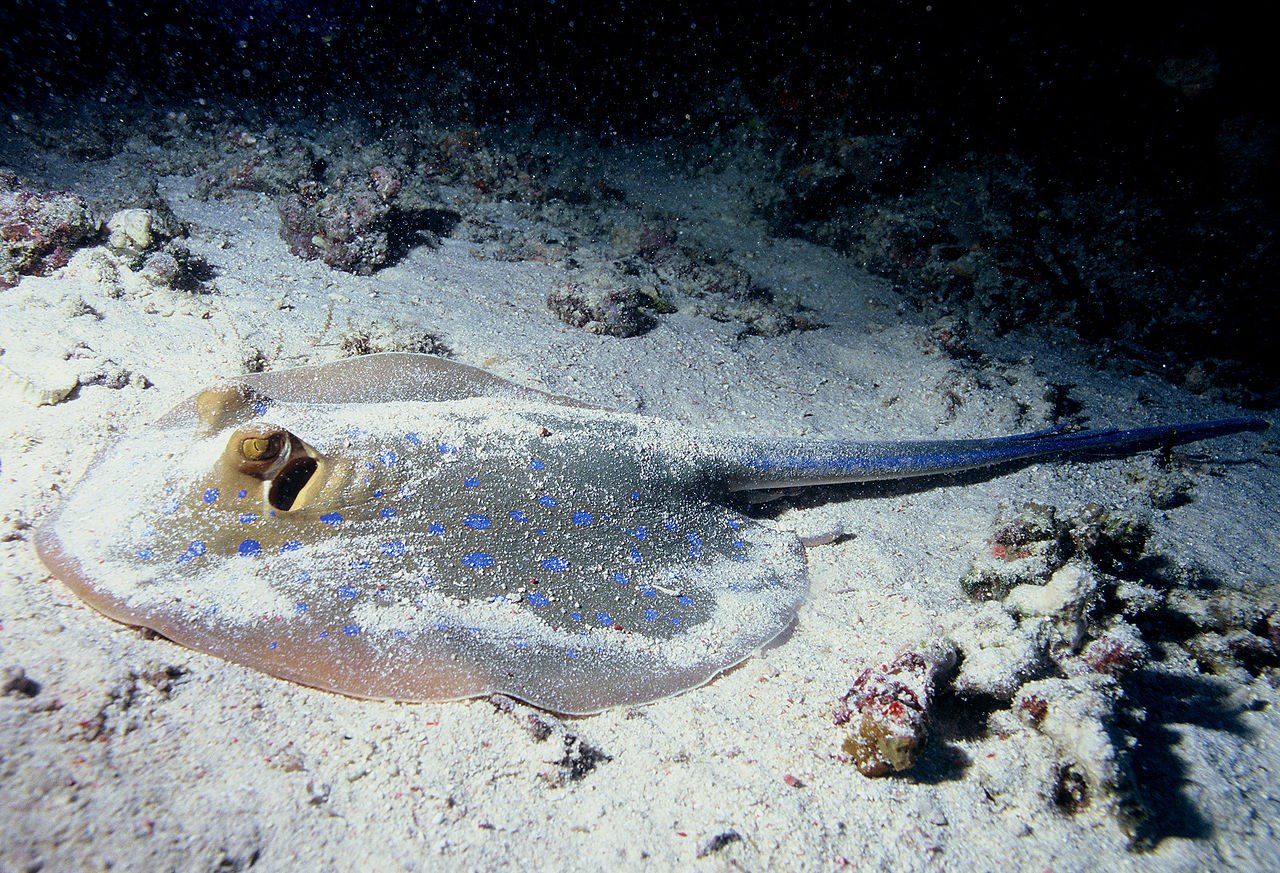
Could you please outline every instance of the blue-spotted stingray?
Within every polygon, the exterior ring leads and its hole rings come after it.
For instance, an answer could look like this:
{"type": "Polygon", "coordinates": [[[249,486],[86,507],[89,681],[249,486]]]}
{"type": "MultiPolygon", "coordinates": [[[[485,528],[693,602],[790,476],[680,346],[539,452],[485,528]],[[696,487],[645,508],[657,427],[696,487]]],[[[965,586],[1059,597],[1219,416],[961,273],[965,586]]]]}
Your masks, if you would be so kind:
{"type": "Polygon", "coordinates": [[[35,537],[46,566],[90,604],[115,620],[152,629],[173,641],[304,684],[365,698],[423,701],[503,693],[552,711],[575,715],[654,700],[701,684],[760,649],[790,625],[808,590],[805,556],[796,536],[740,512],[732,492],[938,474],[1074,452],[1129,452],[1266,427],[1260,419],[1242,418],[1128,430],[1049,431],[990,439],[869,443],[716,435],[643,416],[603,410],[510,383],[476,368],[425,355],[381,354],[316,366],[244,376],[191,397],[148,427],[115,438],[35,537]]]}

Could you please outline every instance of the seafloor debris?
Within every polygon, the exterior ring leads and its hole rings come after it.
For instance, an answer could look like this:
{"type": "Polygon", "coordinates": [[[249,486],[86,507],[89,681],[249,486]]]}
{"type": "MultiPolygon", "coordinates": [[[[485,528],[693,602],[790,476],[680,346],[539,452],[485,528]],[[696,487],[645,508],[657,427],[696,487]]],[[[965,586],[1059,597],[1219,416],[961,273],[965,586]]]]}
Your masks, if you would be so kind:
{"type": "Polygon", "coordinates": [[[1144,582],[1139,575],[1150,529],[1144,516],[1091,504],[1070,511],[1029,503],[1001,513],[985,554],[979,557],[960,581],[961,589],[974,599],[988,601],[990,607],[950,630],[964,655],[963,666],[954,683],[958,693],[987,695],[1007,701],[1026,682],[1043,677],[1054,671],[1074,675],[1084,672],[1119,674],[1143,663],[1148,651],[1139,629],[1129,622],[1159,607],[1164,594],[1144,582]]]}
{"type": "Polygon", "coordinates": [[[591,333],[621,337],[636,336],[652,328],[657,323],[644,307],[644,301],[636,290],[627,286],[605,287],[598,283],[561,282],[555,285],[547,298],[548,308],[562,321],[571,326],[581,328],[591,333]]]}
{"type": "MultiPolygon", "coordinates": [[[[114,258],[117,271],[128,271],[139,292],[162,289],[191,293],[207,291],[205,283],[213,278],[213,269],[204,259],[192,253],[187,245],[177,237],[186,236],[186,228],[173,216],[163,200],[159,209],[130,208],[118,210],[107,221],[107,247],[114,258]]],[[[118,288],[121,282],[108,283],[118,288]]]]}
{"type": "Polygon", "coordinates": [[[569,729],[565,722],[550,713],[536,709],[503,694],[493,694],[488,699],[495,711],[512,717],[523,728],[534,743],[542,744],[558,736],[563,754],[557,759],[544,759],[543,763],[554,766],[539,772],[538,777],[551,788],[558,788],[583,779],[599,766],[612,760],[611,756],[569,729]]]}
{"type": "Polygon", "coordinates": [[[1151,526],[1144,516],[1091,504],[1063,514],[1055,507],[1028,502],[1002,512],[990,539],[988,552],[975,561],[960,582],[961,588],[974,600],[1003,600],[1020,585],[1043,585],[1059,570],[1074,559],[1085,562],[1102,572],[1121,576],[1142,557],[1151,526]]]}
{"type": "Polygon", "coordinates": [[[99,233],[99,224],[85,201],[77,195],[65,192],[40,193],[19,185],[16,174],[0,168],[0,289],[15,286],[22,275],[45,275],[65,265],[77,248],[93,243],[99,233]]]}
{"type": "Polygon", "coordinates": [[[888,664],[867,668],[842,697],[833,714],[835,724],[850,727],[841,747],[843,757],[856,765],[863,774],[872,778],[911,768],[925,747],[930,707],[937,679],[956,663],[956,647],[949,639],[934,640],[918,649],[904,651],[888,664]]]}
{"type": "Polygon", "coordinates": [[[1020,733],[1026,742],[1048,746],[1031,758],[1052,763],[1033,774],[1022,773],[1022,780],[1030,776],[1041,803],[1073,816],[1091,809],[1112,815],[1128,837],[1135,839],[1147,812],[1133,777],[1130,759],[1131,738],[1121,725],[1126,702],[1118,680],[1102,672],[1085,672],[1075,676],[1045,679],[1027,683],[1016,695],[1011,709],[998,711],[991,718],[991,727],[996,734],[1008,738],[1020,733]]]}
{"type": "Polygon", "coordinates": [[[695,857],[703,858],[721,851],[731,844],[742,840],[742,836],[735,830],[729,829],[709,835],[699,842],[695,857]]]}
{"type": "Polygon", "coordinates": [[[1132,727],[1142,721],[1142,710],[1127,700],[1124,688],[1148,664],[1154,646],[1165,660],[1185,660],[1210,673],[1238,675],[1242,682],[1278,666],[1280,634],[1274,630],[1275,586],[1253,583],[1235,589],[1228,581],[1199,579],[1195,570],[1147,553],[1150,529],[1146,514],[1092,504],[1069,510],[1028,503],[1001,513],[985,552],[960,582],[964,592],[983,602],[981,611],[946,629],[961,651],[964,661],[951,686],[958,694],[1011,702],[989,716],[993,735],[1018,742],[1004,750],[999,767],[979,761],[980,778],[989,796],[1011,798],[1030,781],[1042,805],[1073,816],[1090,810],[1108,815],[1135,844],[1142,842],[1146,812],[1131,769],[1132,727]]]}
{"type": "Polygon", "coordinates": [[[394,200],[400,190],[399,180],[386,168],[380,166],[363,178],[339,178],[326,191],[317,183],[308,181],[299,185],[298,190],[283,197],[277,205],[281,221],[280,234],[294,254],[308,260],[318,259],[336,269],[367,276],[392,261],[390,237],[394,216],[394,200]]]}
{"type": "Polygon", "coordinates": [[[1051,665],[1046,653],[1050,642],[1050,623],[1040,619],[1019,621],[998,603],[981,604],[973,613],[958,613],[947,633],[960,649],[962,660],[957,674],[951,681],[951,687],[960,696],[1009,700],[1023,683],[1044,675],[1051,665]]]}
{"type": "Polygon", "coordinates": [[[80,385],[77,367],[59,355],[39,350],[14,354],[7,348],[0,350],[0,399],[25,403],[33,407],[52,405],[65,401],[73,395],[80,385]]]}
{"type": "Polygon", "coordinates": [[[354,357],[385,352],[411,352],[448,357],[452,355],[452,351],[442,337],[435,333],[416,327],[402,324],[393,320],[386,320],[366,327],[350,327],[338,337],[338,346],[344,356],[354,357]]]}
{"type": "Polygon", "coordinates": [[[34,697],[40,693],[41,684],[29,676],[21,665],[11,665],[0,670],[0,696],[34,697]]]}
{"type": "Polygon", "coordinates": [[[988,553],[976,560],[960,582],[962,590],[974,600],[1001,600],[1018,585],[1043,580],[1064,563],[1059,525],[1054,507],[1028,502],[1002,513],[990,538],[988,553]]]}

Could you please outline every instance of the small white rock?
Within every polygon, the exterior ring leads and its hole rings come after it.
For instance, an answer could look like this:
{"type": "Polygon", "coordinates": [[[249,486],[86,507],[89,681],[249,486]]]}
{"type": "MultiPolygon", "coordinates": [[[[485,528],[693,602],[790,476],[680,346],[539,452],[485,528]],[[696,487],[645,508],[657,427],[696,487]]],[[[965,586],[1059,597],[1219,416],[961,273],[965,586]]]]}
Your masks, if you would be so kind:
{"type": "Polygon", "coordinates": [[[152,232],[153,215],[145,209],[131,208],[121,210],[112,215],[107,224],[109,235],[108,244],[113,248],[143,251],[151,247],[154,238],[152,232]]]}
{"type": "Polygon", "coordinates": [[[80,385],[77,370],[63,360],[50,357],[37,363],[29,361],[21,373],[0,362],[0,396],[23,402],[35,407],[57,404],[69,398],[80,385]]]}

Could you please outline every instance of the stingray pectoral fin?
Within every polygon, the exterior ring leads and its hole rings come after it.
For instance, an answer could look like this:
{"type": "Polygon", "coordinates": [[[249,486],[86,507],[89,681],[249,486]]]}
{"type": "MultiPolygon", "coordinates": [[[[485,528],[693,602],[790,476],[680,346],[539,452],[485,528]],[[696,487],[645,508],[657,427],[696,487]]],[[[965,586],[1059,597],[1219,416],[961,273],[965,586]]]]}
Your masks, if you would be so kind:
{"type": "Polygon", "coordinates": [[[218,629],[185,620],[180,616],[154,616],[145,624],[176,643],[300,684],[363,699],[407,701],[440,701],[467,698],[494,691],[491,680],[448,652],[422,645],[397,647],[391,656],[385,646],[385,641],[370,635],[319,635],[310,623],[294,629],[278,628],[237,627],[218,629]]]}
{"type": "Polygon", "coordinates": [[[342,635],[324,636],[316,633],[312,623],[288,631],[268,623],[245,625],[207,623],[200,614],[186,613],[181,603],[139,610],[93,580],[59,539],[54,522],[36,530],[35,548],[50,571],[96,610],[122,624],[147,628],[180,645],[308,686],[360,698],[411,701],[460,699],[493,691],[492,681],[450,653],[417,646],[398,649],[391,658],[375,639],[342,635]]]}
{"type": "Polygon", "coordinates": [[[37,554],[50,573],[98,611],[117,621],[129,624],[138,624],[121,599],[96,586],[81,563],[58,535],[59,521],[65,507],[65,503],[52,512],[34,532],[33,541],[37,554]]]}
{"type": "Polygon", "coordinates": [[[986,439],[886,442],[783,440],[757,440],[738,443],[737,451],[722,462],[727,487],[732,491],[826,484],[855,483],[944,474],[1041,458],[1068,455],[1123,455],[1154,448],[1169,447],[1241,432],[1267,430],[1269,422],[1255,417],[1234,418],[1127,429],[1101,429],[1064,433],[1056,429],[986,439]]]}
{"type": "Polygon", "coordinates": [[[321,364],[241,376],[241,381],[281,402],[314,402],[319,399],[326,403],[375,403],[405,401],[436,402],[459,400],[475,397],[492,397],[527,400],[534,399],[572,407],[588,407],[580,401],[522,386],[475,367],[427,354],[386,352],[321,364]]]}

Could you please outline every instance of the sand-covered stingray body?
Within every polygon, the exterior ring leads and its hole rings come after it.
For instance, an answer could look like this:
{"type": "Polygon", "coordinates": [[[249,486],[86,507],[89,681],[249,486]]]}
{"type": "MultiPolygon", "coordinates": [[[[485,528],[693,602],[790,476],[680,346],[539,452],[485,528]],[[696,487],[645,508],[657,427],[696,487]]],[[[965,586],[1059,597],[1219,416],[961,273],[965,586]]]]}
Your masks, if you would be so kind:
{"type": "Polygon", "coordinates": [[[453,698],[500,691],[560,712],[578,713],[659,697],[699,684],[760,648],[789,624],[807,591],[804,560],[794,536],[767,528],[714,502],[690,431],[654,419],[590,409],[500,382],[463,366],[412,356],[384,356],[297,371],[291,387],[274,374],[204,392],[149,428],[124,436],[105,451],[39,538],[40,553],[55,572],[92,605],[124,623],[147,626],[178,642],[300,682],[361,697],[413,700],[453,698]]]}
{"type": "Polygon", "coordinates": [[[978,440],[867,442],[752,438],[704,433],[649,417],[600,410],[510,383],[477,369],[425,355],[383,354],[318,366],[246,376],[192,397],[151,426],[123,435],[101,452],[82,481],[36,534],[43,561],[92,606],[122,622],[151,628],[174,641],[295,681],[360,697],[436,701],[500,691],[554,711],[579,714],[656,699],[700,684],[749,656],[789,626],[807,593],[806,560],[796,537],[731,509],[730,491],[928,475],[1070,452],[1123,452],[1266,427],[1254,418],[1118,431],[1046,432],[978,440]]]}

